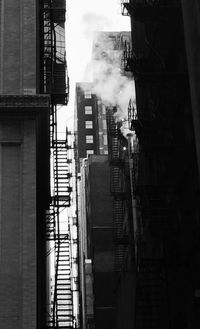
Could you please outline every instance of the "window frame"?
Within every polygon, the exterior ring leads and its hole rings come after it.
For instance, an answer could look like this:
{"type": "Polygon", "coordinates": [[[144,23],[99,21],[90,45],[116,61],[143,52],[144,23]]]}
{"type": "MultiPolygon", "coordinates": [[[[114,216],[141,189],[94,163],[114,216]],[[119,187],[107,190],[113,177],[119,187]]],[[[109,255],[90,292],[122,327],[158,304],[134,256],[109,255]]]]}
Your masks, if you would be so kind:
{"type": "Polygon", "coordinates": [[[92,149],[88,149],[87,151],[86,149],[86,153],[87,157],[89,155],[94,155],[94,150],[92,149]]]}
{"type": "Polygon", "coordinates": [[[93,144],[94,142],[94,136],[92,135],[86,135],[86,144],[93,144]]]}
{"type": "Polygon", "coordinates": [[[85,90],[84,93],[84,98],[87,99],[92,99],[92,92],[89,90],[85,90]]]}
{"type": "Polygon", "coordinates": [[[93,113],[93,109],[91,105],[85,105],[84,109],[85,111],[85,115],[92,115],[93,113]]]}
{"type": "Polygon", "coordinates": [[[86,120],[85,123],[85,128],[88,129],[93,129],[93,121],[91,120],[86,120]]]}

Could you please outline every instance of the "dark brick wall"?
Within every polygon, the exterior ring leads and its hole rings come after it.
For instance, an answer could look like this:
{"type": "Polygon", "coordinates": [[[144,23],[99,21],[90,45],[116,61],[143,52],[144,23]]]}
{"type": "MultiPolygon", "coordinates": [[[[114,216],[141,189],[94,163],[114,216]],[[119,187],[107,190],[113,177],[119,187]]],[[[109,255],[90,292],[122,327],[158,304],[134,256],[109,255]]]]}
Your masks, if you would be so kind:
{"type": "Polygon", "coordinates": [[[0,43],[1,47],[0,56],[0,94],[36,94],[36,0],[27,0],[23,1],[19,0],[1,0],[1,14],[0,22],[1,28],[0,43]]]}
{"type": "Polygon", "coordinates": [[[0,281],[0,321],[5,329],[13,328],[13,323],[16,329],[29,328],[36,329],[36,228],[36,138],[35,119],[19,120],[10,120],[0,122],[0,145],[1,191],[0,209],[1,217],[1,231],[0,248],[1,252],[0,281]]]}
{"type": "Polygon", "coordinates": [[[112,209],[112,201],[110,193],[110,170],[107,156],[90,156],[89,161],[88,194],[90,206],[88,220],[89,244],[93,266],[94,288],[95,316],[95,329],[106,329],[114,328],[114,325],[116,317],[116,298],[115,294],[116,280],[116,275],[114,271],[114,253],[113,232],[112,209]]]}

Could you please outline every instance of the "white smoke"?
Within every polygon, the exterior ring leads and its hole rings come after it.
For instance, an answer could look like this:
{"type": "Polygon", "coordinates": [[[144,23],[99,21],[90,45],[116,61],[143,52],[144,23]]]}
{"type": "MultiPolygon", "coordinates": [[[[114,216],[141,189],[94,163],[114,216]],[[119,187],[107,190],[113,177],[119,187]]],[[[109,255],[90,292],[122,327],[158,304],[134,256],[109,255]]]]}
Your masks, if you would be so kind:
{"type": "Polygon", "coordinates": [[[93,41],[95,32],[98,31],[104,31],[109,29],[110,27],[110,21],[106,16],[102,15],[92,12],[88,12],[83,15],[82,20],[83,31],[86,38],[87,39],[93,41]]]}
{"type": "Polygon", "coordinates": [[[121,122],[122,126],[121,126],[120,130],[124,137],[131,136],[129,137],[135,138],[136,135],[134,130],[130,130],[128,120],[122,120],[121,122]]]}
{"type": "Polygon", "coordinates": [[[120,129],[121,132],[123,136],[129,140],[129,144],[131,153],[133,153],[138,152],[139,148],[139,144],[137,136],[135,130],[130,130],[129,125],[129,124],[128,120],[122,120],[122,125],[120,129]]]}
{"type": "Polygon", "coordinates": [[[106,106],[116,106],[118,109],[115,116],[116,120],[127,119],[128,111],[128,106],[130,99],[135,100],[135,85],[132,77],[125,76],[121,69],[123,49],[121,49],[119,44],[113,47],[113,39],[120,41],[120,32],[105,32],[112,27],[108,18],[102,15],[94,14],[93,12],[89,12],[84,15],[82,20],[84,33],[92,47],[92,60],[87,64],[84,77],[84,82],[92,82],[93,86],[93,93],[99,97],[106,106]],[[107,37],[110,33],[111,38],[107,37]]]}
{"type": "Polygon", "coordinates": [[[112,51],[111,53],[104,51],[104,57],[96,59],[94,59],[88,64],[86,72],[86,81],[93,81],[93,93],[100,97],[103,103],[108,106],[116,106],[118,110],[115,116],[117,120],[126,119],[128,114],[128,106],[130,99],[135,99],[135,87],[133,79],[131,79],[122,74],[121,67],[121,57],[122,53],[119,51],[117,51],[114,57],[112,51]]]}

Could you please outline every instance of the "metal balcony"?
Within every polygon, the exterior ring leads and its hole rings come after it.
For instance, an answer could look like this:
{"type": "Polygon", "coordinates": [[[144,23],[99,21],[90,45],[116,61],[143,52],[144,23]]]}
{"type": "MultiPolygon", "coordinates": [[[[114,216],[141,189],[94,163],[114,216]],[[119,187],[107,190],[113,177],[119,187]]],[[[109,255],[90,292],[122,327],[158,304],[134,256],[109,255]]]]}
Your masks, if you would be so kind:
{"type": "Polygon", "coordinates": [[[67,67],[65,51],[65,31],[64,27],[66,6],[65,1],[58,0],[52,1],[45,0],[42,7],[41,4],[41,13],[43,28],[43,33],[40,34],[44,36],[42,42],[44,46],[43,54],[41,58],[43,69],[43,77],[40,78],[43,84],[41,87],[43,92],[51,95],[53,104],[67,105],[68,101],[69,93],[69,80],[67,72],[67,67]]]}
{"type": "Polygon", "coordinates": [[[61,24],[65,22],[66,5],[66,1],[64,0],[52,0],[54,1],[48,0],[44,0],[44,9],[48,14],[51,18],[54,23],[61,24]]]}
{"type": "Polygon", "coordinates": [[[174,18],[177,13],[178,10],[179,12],[181,8],[179,0],[130,0],[129,2],[125,0],[122,0],[121,5],[121,7],[122,15],[127,16],[131,16],[135,18],[133,19],[143,22],[148,22],[156,20],[160,20],[169,19],[173,16],[174,18]]]}

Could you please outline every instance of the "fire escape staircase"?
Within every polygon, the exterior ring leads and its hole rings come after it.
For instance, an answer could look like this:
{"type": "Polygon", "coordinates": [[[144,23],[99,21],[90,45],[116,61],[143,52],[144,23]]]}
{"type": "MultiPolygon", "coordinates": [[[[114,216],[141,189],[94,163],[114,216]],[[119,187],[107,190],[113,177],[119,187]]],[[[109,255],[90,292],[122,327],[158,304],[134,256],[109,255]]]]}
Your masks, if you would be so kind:
{"type": "Polygon", "coordinates": [[[70,329],[75,328],[73,317],[73,296],[71,284],[71,257],[70,242],[68,228],[63,229],[61,222],[61,213],[65,208],[70,206],[70,196],[71,192],[70,181],[71,175],[69,170],[68,149],[67,139],[63,140],[58,139],[57,124],[57,105],[67,105],[69,90],[65,52],[65,47],[64,26],[65,20],[66,4],[64,0],[44,0],[40,2],[40,14],[43,40],[43,48],[42,62],[44,66],[43,75],[41,81],[43,92],[51,95],[50,124],[50,137],[52,176],[52,190],[51,203],[46,218],[46,236],[48,249],[47,256],[51,256],[52,252],[54,256],[54,288],[51,313],[48,319],[47,328],[58,329],[70,329]]]}
{"type": "Polygon", "coordinates": [[[49,255],[54,250],[55,258],[55,280],[53,304],[53,310],[51,318],[48,324],[48,328],[57,329],[61,328],[66,329],[70,329],[74,328],[73,321],[73,296],[71,284],[71,262],[70,241],[68,231],[63,232],[63,229],[60,224],[60,214],[65,208],[70,206],[70,192],[71,194],[70,179],[71,175],[69,171],[69,162],[67,153],[68,147],[66,140],[57,140],[55,137],[52,142],[52,147],[54,183],[54,192],[52,198],[50,209],[47,215],[46,232],[46,236],[47,240],[54,240],[54,248],[50,249],[48,253],[49,255]]]}
{"type": "Polygon", "coordinates": [[[113,236],[114,240],[115,266],[115,271],[118,272],[122,271],[123,266],[126,253],[127,253],[129,241],[124,221],[124,218],[126,203],[125,172],[124,149],[123,151],[124,144],[123,137],[120,130],[120,123],[117,123],[114,117],[114,113],[116,112],[116,108],[108,107],[107,110],[107,116],[108,138],[109,155],[110,169],[110,190],[113,197],[113,220],[114,234],[113,236]]]}
{"type": "Polygon", "coordinates": [[[52,240],[56,239],[55,238],[55,224],[56,226],[55,217],[55,211],[53,206],[51,205],[49,210],[47,214],[46,215],[46,239],[47,241],[52,240]]]}
{"type": "Polygon", "coordinates": [[[56,249],[56,263],[57,261],[56,272],[55,293],[54,297],[55,301],[54,314],[54,328],[70,329],[74,328],[73,325],[73,301],[71,283],[71,270],[70,243],[68,235],[60,234],[57,242],[56,249]]]}
{"type": "Polygon", "coordinates": [[[124,228],[124,218],[125,204],[125,200],[122,200],[121,197],[115,197],[113,201],[113,217],[114,235],[115,255],[115,271],[118,272],[122,270],[125,255],[127,250],[128,244],[128,235],[125,233],[124,228]]]}
{"type": "Polygon", "coordinates": [[[70,257],[70,244],[68,234],[61,234],[62,231],[60,227],[60,212],[65,208],[70,206],[70,195],[71,191],[70,182],[69,163],[67,154],[68,148],[66,140],[59,140],[55,139],[53,143],[54,171],[54,195],[52,198],[52,203],[56,213],[56,232],[54,236],[55,240],[55,254],[56,258],[55,275],[54,303],[53,308],[53,328],[59,328],[68,329],[73,328],[73,307],[71,283],[71,279],[70,274],[71,270],[70,257]]]}
{"type": "Polygon", "coordinates": [[[67,140],[58,140],[55,131],[53,131],[51,136],[52,136],[51,144],[53,161],[52,160],[54,186],[51,205],[48,213],[46,217],[46,239],[54,241],[54,246],[49,250],[48,255],[53,251],[55,255],[55,283],[54,287],[53,310],[48,324],[48,328],[57,329],[61,328],[66,329],[70,329],[74,328],[73,323],[73,303],[71,283],[71,265],[70,242],[68,231],[63,232],[63,229],[60,224],[60,214],[65,208],[70,206],[70,195],[71,191],[70,182],[71,175],[69,170],[68,149],[67,140]]]}
{"type": "Polygon", "coordinates": [[[142,1],[134,0],[130,1],[124,0],[122,2],[122,15],[127,16],[132,16],[137,20],[141,21],[142,22],[152,21],[156,19],[164,20],[167,17],[175,16],[180,9],[180,1],[178,0],[169,1],[163,0],[158,0],[154,1],[150,0],[144,0],[142,1]]]}
{"type": "Polygon", "coordinates": [[[67,141],[65,140],[54,140],[53,144],[54,168],[54,187],[55,193],[53,197],[53,204],[58,208],[69,207],[70,205],[70,194],[72,190],[70,186],[70,179],[71,175],[69,172],[69,163],[68,156],[67,151],[68,153],[68,148],[67,141]]]}

